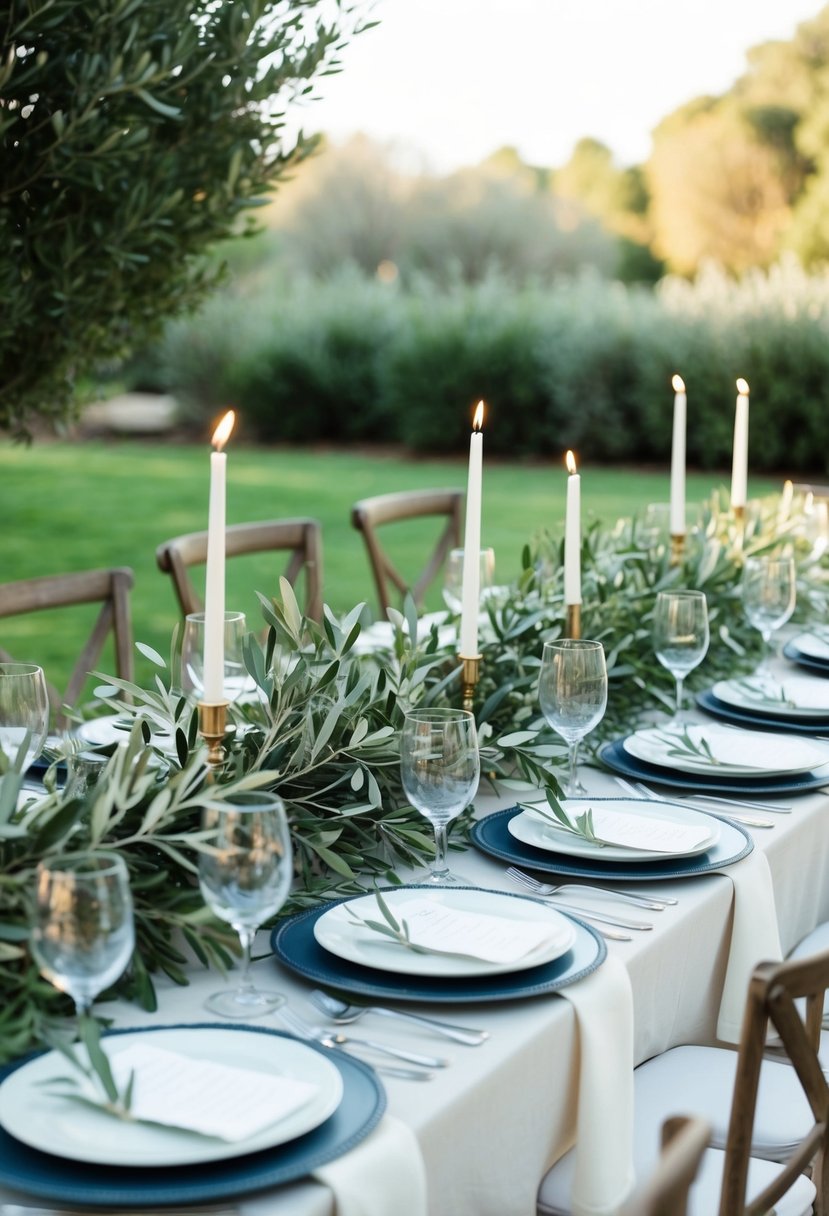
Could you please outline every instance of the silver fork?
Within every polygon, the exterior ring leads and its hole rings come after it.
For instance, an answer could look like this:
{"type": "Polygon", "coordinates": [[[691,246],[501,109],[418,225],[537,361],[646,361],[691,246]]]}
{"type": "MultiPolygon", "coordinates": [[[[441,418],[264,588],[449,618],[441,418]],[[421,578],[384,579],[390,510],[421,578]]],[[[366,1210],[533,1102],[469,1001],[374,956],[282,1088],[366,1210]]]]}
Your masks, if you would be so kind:
{"type": "MultiPolygon", "coordinates": [[[[641,783],[629,783],[620,778],[616,778],[618,784],[634,795],[654,802],[666,802],[671,801],[641,783]]],[[[772,821],[758,816],[749,816],[730,809],[722,813],[726,818],[730,818],[747,826],[759,828],[772,829],[775,825],[772,821]]],[[[716,818],[716,812],[710,812],[716,818]]]]}
{"type": "Polygon", "coordinates": [[[343,1047],[349,1045],[362,1046],[407,1062],[430,1068],[444,1068],[451,1062],[445,1058],[436,1057],[408,1051],[375,1041],[336,1033],[324,1027],[307,1023],[292,1011],[281,1009],[278,1014],[286,1023],[293,1022],[294,1032],[329,1046],[343,1047]]]}
{"type": "MultiPolygon", "coordinates": [[[[314,1042],[336,1051],[343,1047],[342,1036],[313,1033],[311,1027],[290,1010],[283,1008],[277,1010],[277,1016],[289,1031],[299,1038],[314,1042]]],[[[436,1074],[424,1068],[406,1068],[385,1065],[373,1067],[379,1073],[400,1079],[423,1081],[432,1080],[436,1074]]]]}
{"type": "Polygon", "coordinates": [[[512,866],[506,870],[507,876],[515,879],[541,895],[550,896],[579,890],[594,894],[611,896],[643,908],[658,911],[664,911],[666,907],[677,905],[678,901],[674,898],[666,897],[657,898],[624,892],[614,889],[586,884],[570,883],[555,885],[542,882],[527,874],[516,867],[512,866]]]}

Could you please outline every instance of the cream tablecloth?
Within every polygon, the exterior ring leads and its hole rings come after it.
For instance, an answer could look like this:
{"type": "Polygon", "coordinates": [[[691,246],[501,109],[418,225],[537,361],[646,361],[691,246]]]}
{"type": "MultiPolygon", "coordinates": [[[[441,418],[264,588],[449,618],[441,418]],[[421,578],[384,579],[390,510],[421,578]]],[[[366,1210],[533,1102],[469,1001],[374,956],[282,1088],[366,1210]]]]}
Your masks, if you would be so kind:
{"type": "MultiPolygon", "coordinates": [[[[440,1043],[454,1062],[428,1085],[386,1078],[390,1115],[413,1131],[427,1172],[429,1216],[533,1216],[536,1187],[543,1173],[574,1141],[580,1073],[576,1021],[571,1003],[555,996],[518,1002],[426,1010],[446,1019],[489,1029],[491,1037],[481,1048],[440,1043]]],[[[632,943],[608,943],[610,954],[626,967],[633,993],[633,1053],[636,1063],[677,1044],[714,1042],[731,940],[734,886],[728,875],[714,874],[686,880],[652,884],[652,891],[676,896],[679,906],[652,915],[653,931],[635,934],[632,943]]],[[[782,947],[785,952],[821,920],[829,919],[829,799],[823,792],[786,800],[795,808],[790,815],[774,816],[774,831],[755,831],[755,843],[767,860],[774,891],[782,947]]],[[[121,1026],[204,1019],[200,1002],[216,985],[215,977],[195,970],[188,989],[159,982],[160,1010],[151,1017],[125,1003],[109,1010],[121,1026]]],[[[333,1192],[317,1181],[307,1181],[239,1202],[241,1216],[334,1216],[333,1192]]],[[[365,1020],[375,1038],[432,1051],[438,1041],[426,1032],[386,1019],[365,1020]]],[[[472,883],[487,887],[517,890],[504,876],[505,867],[472,851],[456,862],[472,883]]],[[[308,987],[267,959],[255,965],[260,978],[276,979],[298,1013],[316,1018],[307,1000],[308,987]]],[[[598,772],[587,773],[589,789],[598,794],[616,792],[612,778],[598,772]]],[[[509,804],[510,800],[480,799],[481,813],[509,804]]],[[[396,1206],[390,1216],[403,1216],[403,1209],[396,1206]]]]}

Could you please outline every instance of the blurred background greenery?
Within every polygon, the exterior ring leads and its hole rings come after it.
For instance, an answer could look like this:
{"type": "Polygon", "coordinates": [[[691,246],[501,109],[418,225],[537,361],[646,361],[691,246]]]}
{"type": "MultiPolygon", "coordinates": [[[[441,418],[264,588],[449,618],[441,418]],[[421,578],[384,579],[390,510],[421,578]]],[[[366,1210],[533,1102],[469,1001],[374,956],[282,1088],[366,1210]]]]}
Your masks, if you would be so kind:
{"type": "Polygon", "coordinates": [[[746,376],[753,390],[750,462],[753,468],[824,473],[829,467],[829,277],[829,11],[828,7],[787,42],[768,42],[748,53],[748,70],[723,96],[698,98],[666,117],[654,132],[652,154],[644,164],[621,169],[603,144],[585,137],[562,167],[529,166],[507,147],[477,166],[440,177],[404,173],[387,150],[360,136],[307,160],[260,216],[266,229],[255,237],[223,244],[216,255],[227,267],[224,285],[196,315],[169,323],[162,341],[140,351],[129,364],[104,368],[83,391],[97,397],[124,387],[172,392],[195,434],[228,401],[239,407],[251,435],[268,442],[400,443],[421,452],[459,452],[468,429],[469,409],[480,396],[490,405],[488,451],[507,455],[551,454],[573,445],[588,460],[665,460],[669,446],[671,374],[679,370],[690,389],[688,459],[701,468],[723,467],[730,456],[735,377],[746,376]]]}

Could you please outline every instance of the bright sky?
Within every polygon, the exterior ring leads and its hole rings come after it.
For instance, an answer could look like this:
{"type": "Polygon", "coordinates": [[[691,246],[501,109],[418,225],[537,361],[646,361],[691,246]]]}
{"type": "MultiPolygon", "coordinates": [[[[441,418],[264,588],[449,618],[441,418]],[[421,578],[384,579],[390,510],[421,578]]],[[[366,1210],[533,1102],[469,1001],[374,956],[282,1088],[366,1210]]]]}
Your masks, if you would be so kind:
{"type": "Polygon", "coordinates": [[[377,0],[374,14],[382,24],[358,37],[343,53],[343,73],[320,81],[321,99],[311,104],[301,121],[308,131],[322,130],[338,141],[358,131],[417,150],[420,167],[440,172],[479,161],[501,145],[514,145],[529,163],[554,166],[564,163],[578,137],[592,135],[610,146],[621,164],[635,163],[648,157],[652,127],[677,106],[703,93],[723,93],[746,68],[745,51],[762,41],[790,38],[799,22],[814,17],[823,7],[821,0],[377,0]]]}

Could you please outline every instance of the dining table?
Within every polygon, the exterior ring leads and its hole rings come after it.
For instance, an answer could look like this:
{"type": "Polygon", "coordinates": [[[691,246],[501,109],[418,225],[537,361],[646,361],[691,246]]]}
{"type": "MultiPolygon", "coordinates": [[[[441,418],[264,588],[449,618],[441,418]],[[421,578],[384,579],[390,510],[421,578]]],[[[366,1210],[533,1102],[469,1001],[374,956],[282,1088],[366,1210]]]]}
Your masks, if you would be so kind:
{"type": "MultiPolygon", "coordinates": [[[[742,829],[751,852],[730,868],[646,882],[613,882],[606,885],[675,902],[646,913],[607,894],[599,897],[572,891],[568,900],[585,911],[640,920],[651,927],[628,932],[626,941],[601,939],[607,957],[593,974],[564,991],[472,1003],[399,1003],[397,1007],[487,1031],[488,1039],[476,1047],[437,1039],[427,1027],[366,1014],[359,1024],[360,1034],[400,1048],[443,1055],[451,1061],[426,1083],[383,1075],[387,1105],[378,1125],[360,1145],[306,1178],[232,1198],[215,1209],[250,1216],[444,1216],[533,1216],[539,1179],[584,1133],[585,1071],[589,1066],[596,1110],[600,1108],[603,1076],[611,1090],[614,1068],[628,1068],[676,1045],[736,1042],[743,979],[775,937],[760,933],[732,980],[730,1023],[724,1032],[723,1012],[737,924],[750,939],[751,905],[738,906],[739,887],[734,876],[742,866],[753,883],[768,881],[768,898],[783,954],[829,915],[829,777],[826,786],[768,801],[775,808],[761,814],[773,827],[742,829]],[[596,1006],[603,1004],[600,983],[608,985],[603,1029],[589,1044],[580,1032],[578,990],[583,987],[596,1006]],[[619,982],[629,991],[631,1026],[622,1061],[614,1057],[614,1033],[624,1036],[625,1000],[619,982]]],[[[217,978],[193,960],[185,987],[157,977],[158,1010],[150,1014],[122,1000],[101,1004],[98,1011],[118,1029],[205,1023],[203,1005],[217,978]]],[[[258,935],[253,977],[283,992],[288,1009],[310,1023],[330,1025],[309,1000],[314,983],[275,959],[265,931],[258,935]]],[[[483,851],[472,842],[452,854],[453,867],[472,887],[527,896],[527,890],[507,875],[508,862],[483,851]]],[[[516,792],[483,782],[475,800],[475,819],[480,822],[516,804],[516,792]]],[[[620,797],[619,778],[597,761],[581,768],[591,798],[620,797]]],[[[625,1129],[606,1123],[594,1130],[590,1151],[598,1167],[625,1129]]],[[[31,1208],[40,1202],[7,1187],[0,1192],[3,1203],[31,1208]]],[[[689,801],[688,805],[728,817],[729,805],[689,801]]],[[[256,1023],[270,1030],[286,1030],[278,1010],[256,1023]]],[[[740,814],[743,798],[734,794],[730,809],[740,814]]],[[[596,936],[603,926],[587,919],[596,936]]],[[[48,1210],[71,1205],[43,1203],[48,1210]]]]}

